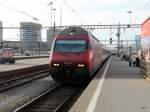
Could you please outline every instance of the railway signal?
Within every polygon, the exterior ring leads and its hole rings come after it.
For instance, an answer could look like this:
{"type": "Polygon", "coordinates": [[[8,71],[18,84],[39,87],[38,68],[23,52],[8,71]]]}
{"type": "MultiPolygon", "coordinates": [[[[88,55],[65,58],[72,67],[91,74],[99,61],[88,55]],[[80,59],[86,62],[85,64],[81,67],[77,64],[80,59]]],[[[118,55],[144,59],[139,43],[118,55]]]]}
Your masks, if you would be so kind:
{"type": "Polygon", "coordinates": [[[110,38],[110,44],[112,44],[112,38],[110,38]]]}

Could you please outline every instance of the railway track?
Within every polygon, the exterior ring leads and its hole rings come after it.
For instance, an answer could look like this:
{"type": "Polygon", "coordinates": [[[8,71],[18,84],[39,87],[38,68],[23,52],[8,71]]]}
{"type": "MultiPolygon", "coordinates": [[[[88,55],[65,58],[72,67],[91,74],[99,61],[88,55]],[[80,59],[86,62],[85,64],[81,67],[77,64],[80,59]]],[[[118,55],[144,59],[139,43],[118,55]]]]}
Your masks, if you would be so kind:
{"type": "MultiPolygon", "coordinates": [[[[70,108],[74,101],[69,102],[70,99],[75,96],[75,98],[76,96],[75,101],[79,95],[80,96],[81,92],[82,93],[85,88],[85,87],[74,86],[58,85],[60,84],[57,85],[50,89],[49,90],[38,97],[34,99],[26,104],[12,112],[65,112],[70,108]],[[67,106],[67,110],[66,108],[67,106]]],[[[102,65],[105,63],[109,56],[104,60],[104,61],[102,65]]]]}
{"type": "Polygon", "coordinates": [[[50,89],[49,90],[38,97],[34,99],[28,103],[23,106],[19,108],[12,112],[58,112],[62,111],[62,110],[68,101],[77,93],[81,90],[81,87],[73,86],[69,86],[57,84],[57,85],[50,89]]]}
{"type": "Polygon", "coordinates": [[[32,81],[40,78],[45,77],[49,75],[48,73],[48,69],[47,66],[43,65],[45,66],[42,65],[42,66],[31,67],[23,69],[18,70],[16,71],[17,70],[12,71],[8,71],[2,75],[0,73],[0,92],[16,86],[32,81]]]}
{"type": "Polygon", "coordinates": [[[5,82],[0,84],[0,92],[1,92],[14,87],[17,86],[24,84],[37,79],[48,76],[48,73],[42,74],[40,74],[38,73],[33,75],[21,77],[13,79],[6,81],[5,82]]]}

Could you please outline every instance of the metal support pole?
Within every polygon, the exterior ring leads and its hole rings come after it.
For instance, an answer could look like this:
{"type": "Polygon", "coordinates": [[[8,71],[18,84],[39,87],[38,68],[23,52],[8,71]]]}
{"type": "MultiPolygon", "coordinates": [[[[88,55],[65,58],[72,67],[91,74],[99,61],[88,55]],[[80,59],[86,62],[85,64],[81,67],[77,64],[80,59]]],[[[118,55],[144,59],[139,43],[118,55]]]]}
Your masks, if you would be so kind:
{"type": "Polygon", "coordinates": [[[52,2],[51,2],[47,5],[50,6],[50,27],[52,27],[52,12],[53,6],[52,6],[54,1],[52,2]]]}
{"type": "Polygon", "coordinates": [[[120,34],[121,36],[120,29],[120,22],[117,29],[118,29],[118,31],[116,35],[118,38],[118,43],[117,41],[118,47],[117,56],[119,56],[120,46],[120,34]]]}
{"type": "Polygon", "coordinates": [[[56,34],[55,29],[56,31],[55,26],[56,26],[55,21],[55,13],[56,9],[55,8],[51,10],[55,11],[54,12],[54,26],[53,33],[55,38],[55,32],[56,34]]]}
{"type": "Polygon", "coordinates": [[[130,14],[129,15],[130,26],[131,28],[131,15],[132,11],[128,11],[126,12],[130,14]]]}
{"type": "Polygon", "coordinates": [[[60,8],[60,26],[62,26],[62,8],[60,8]]]}
{"type": "Polygon", "coordinates": [[[53,5],[52,7],[53,3],[54,2],[51,2],[49,3],[50,7],[50,13],[51,11],[50,20],[50,27],[52,27],[52,13],[53,5]]]}

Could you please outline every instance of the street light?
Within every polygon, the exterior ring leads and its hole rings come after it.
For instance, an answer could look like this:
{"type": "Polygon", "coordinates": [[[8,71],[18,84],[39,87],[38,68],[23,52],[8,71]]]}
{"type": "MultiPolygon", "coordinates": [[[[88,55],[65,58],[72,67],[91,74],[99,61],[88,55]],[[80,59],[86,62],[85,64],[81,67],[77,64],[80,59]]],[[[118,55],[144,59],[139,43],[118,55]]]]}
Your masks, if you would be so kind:
{"type": "Polygon", "coordinates": [[[54,11],[54,32],[53,30],[54,34],[54,38],[55,36],[55,13],[56,9],[55,8],[51,9],[54,11]]]}
{"type": "Polygon", "coordinates": [[[54,2],[51,2],[47,5],[49,6],[50,4],[51,8],[51,12],[50,23],[50,27],[52,27],[52,13],[53,5],[52,7],[53,3],[54,2]]]}
{"type": "Polygon", "coordinates": [[[55,8],[51,9],[54,11],[54,27],[55,25],[55,13],[56,9],[55,8]]]}
{"type": "Polygon", "coordinates": [[[130,25],[131,27],[131,15],[132,11],[128,11],[126,12],[130,14],[129,15],[130,19],[129,17],[130,25]]]}
{"type": "Polygon", "coordinates": [[[46,5],[48,6],[52,6],[50,7],[51,9],[50,8],[51,13],[50,22],[50,27],[52,27],[52,15],[53,3],[57,1],[58,0],[54,0],[50,2],[46,5]]]}

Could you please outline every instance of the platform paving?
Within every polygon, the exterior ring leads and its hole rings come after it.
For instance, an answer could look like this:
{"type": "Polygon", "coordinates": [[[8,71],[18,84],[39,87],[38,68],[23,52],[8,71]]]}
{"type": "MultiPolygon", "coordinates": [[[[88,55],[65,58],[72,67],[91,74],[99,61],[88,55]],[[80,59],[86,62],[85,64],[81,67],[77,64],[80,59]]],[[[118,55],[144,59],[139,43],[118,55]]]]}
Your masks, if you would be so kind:
{"type": "Polygon", "coordinates": [[[92,82],[89,86],[70,110],[70,112],[150,112],[150,82],[146,81],[142,76],[138,67],[130,67],[128,66],[128,62],[122,61],[117,57],[112,55],[110,63],[108,66],[108,71],[107,69],[105,77],[103,82],[99,82],[102,81],[102,72],[99,72],[98,76],[95,77],[92,82]],[[95,93],[98,89],[99,92],[96,98],[94,97],[95,93]],[[101,83],[101,86],[97,86],[100,84],[101,83]],[[91,109],[89,108],[93,108],[93,110],[91,109]],[[94,100],[92,99],[95,98],[94,100]]]}

